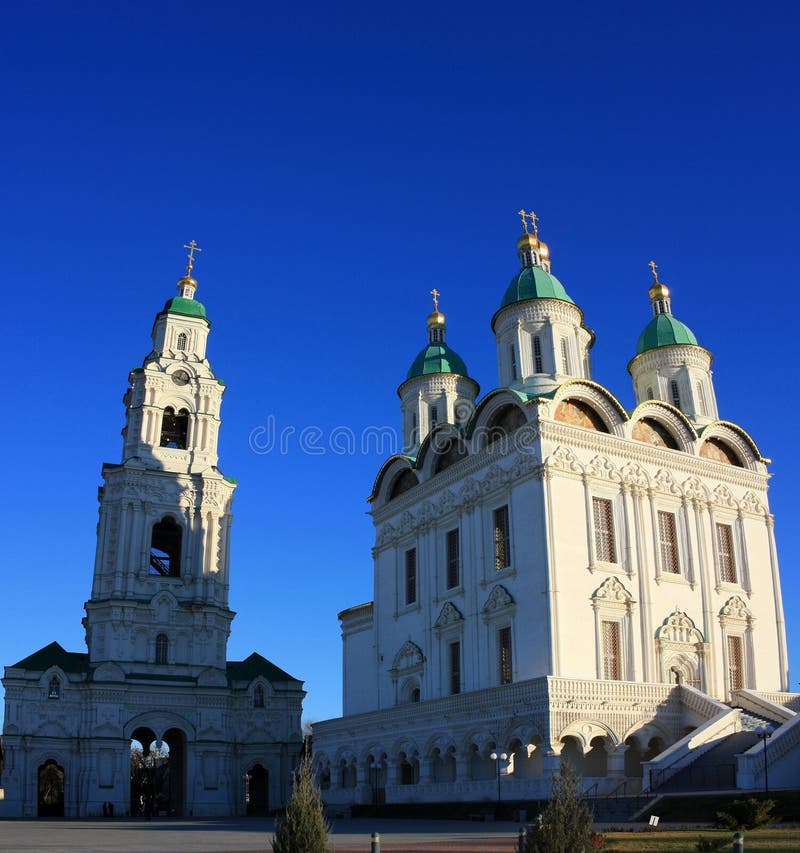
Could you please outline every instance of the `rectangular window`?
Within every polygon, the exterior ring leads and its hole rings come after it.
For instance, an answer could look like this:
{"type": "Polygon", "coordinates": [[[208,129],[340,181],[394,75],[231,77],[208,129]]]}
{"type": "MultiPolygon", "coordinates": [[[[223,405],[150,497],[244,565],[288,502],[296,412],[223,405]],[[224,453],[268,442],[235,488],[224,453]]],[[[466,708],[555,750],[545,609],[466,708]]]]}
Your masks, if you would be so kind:
{"type": "Polygon", "coordinates": [[[660,547],[661,568],[663,572],[679,574],[680,569],[676,522],[675,514],[669,512],[659,511],[658,516],[659,543],[660,547]]]}
{"type": "Polygon", "coordinates": [[[461,645],[460,641],[456,641],[449,644],[449,684],[450,694],[457,694],[461,692],[461,645]]]}
{"type": "Polygon", "coordinates": [[[594,497],[593,502],[595,557],[597,561],[617,563],[612,501],[607,499],[594,497]]]}
{"type": "Polygon", "coordinates": [[[543,366],[541,342],[539,335],[532,337],[534,361],[534,369],[535,373],[543,373],[543,366]]]}
{"type": "Polygon", "coordinates": [[[670,390],[671,398],[672,402],[675,407],[680,408],[681,403],[679,389],[677,381],[671,379],[670,384],[670,390]]]}
{"type": "Polygon", "coordinates": [[[430,408],[430,425],[431,429],[437,425],[439,420],[438,413],[438,407],[433,404],[430,408]]]}
{"type": "Polygon", "coordinates": [[[561,347],[562,369],[562,373],[566,375],[570,373],[568,342],[566,338],[561,338],[561,347]]]}
{"type": "Polygon", "coordinates": [[[495,569],[499,571],[510,566],[510,545],[509,524],[508,505],[497,508],[493,513],[494,549],[495,569]]]}
{"type": "Polygon", "coordinates": [[[511,628],[507,626],[499,629],[498,634],[499,668],[499,676],[500,684],[508,684],[512,682],[512,661],[511,638],[511,628]]]}
{"type": "Polygon", "coordinates": [[[728,636],[727,640],[728,652],[728,663],[729,687],[731,691],[744,688],[744,662],[742,636],[728,636]]]}
{"type": "Polygon", "coordinates": [[[516,347],[512,344],[509,348],[510,357],[511,375],[512,380],[516,380],[518,377],[518,370],[516,354],[516,347]]]}
{"type": "Polygon", "coordinates": [[[621,680],[620,641],[620,624],[615,621],[602,621],[603,679],[608,680],[621,680]]]}
{"type": "Polygon", "coordinates": [[[726,524],[716,523],[716,534],[719,562],[720,580],[724,582],[733,583],[737,583],[736,567],[733,540],[733,531],[731,526],[726,524]]]}
{"type": "Polygon", "coordinates": [[[405,601],[406,605],[415,603],[417,599],[417,562],[416,547],[405,551],[405,601]]]}
{"type": "Polygon", "coordinates": [[[447,588],[450,589],[458,586],[460,582],[460,545],[459,530],[455,529],[448,532],[446,536],[447,564],[447,576],[446,578],[447,588]]]}

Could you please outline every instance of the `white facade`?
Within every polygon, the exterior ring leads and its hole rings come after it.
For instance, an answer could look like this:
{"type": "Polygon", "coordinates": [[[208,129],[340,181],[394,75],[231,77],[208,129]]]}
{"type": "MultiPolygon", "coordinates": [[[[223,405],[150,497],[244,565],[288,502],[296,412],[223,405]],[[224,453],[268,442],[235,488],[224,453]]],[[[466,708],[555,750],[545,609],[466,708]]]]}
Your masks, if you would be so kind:
{"type": "MultiPolygon", "coordinates": [[[[509,755],[502,780],[505,799],[546,797],[561,760],[569,760],[598,792],[656,788],[691,764],[699,744],[715,745],[724,734],[749,729],[755,714],[776,724],[770,745],[775,779],[799,779],[800,729],[790,693],[783,612],[765,460],[745,430],[718,419],[708,353],[672,315],[666,287],[656,280],[650,302],[669,316],[643,342],[631,365],[638,406],[629,414],[610,392],[591,380],[588,352],[593,340],[580,310],[529,248],[539,237],[525,233],[518,243],[523,268],[493,320],[501,386],[483,397],[468,424],[438,424],[415,452],[386,460],[370,498],[375,529],[373,601],[342,612],[344,717],[314,725],[314,754],[328,803],[494,800],[497,768],[490,753],[509,755]],[[671,403],[672,381],[681,383],[680,407],[671,403]]],[[[763,747],[754,735],[732,777],[742,788],[763,785],[763,747]]]]}
{"type": "Polygon", "coordinates": [[[209,326],[203,305],[195,300],[191,265],[178,284],[179,296],[169,300],[153,324],[153,350],[129,376],[121,463],[104,465],[94,577],[84,619],[87,653],[70,653],[55,642],[5,670],[3,801],[0,806],[2,816],[97,816],[111,804],[116,814],[135,813],[147,796],[159,794],[156,806],[181,815],[224,816],[277,809],[286,802],[288,778],[301,750],[302,683],[254,652],[246,661],[226,661],[227,641],[234,614],[229,607],[229,562],[234,482],[216,467],[223,383],[216,378],[205,353],[209,326]],[[147,754],[154,743],[169,750],[169,773],[141,793],[131,781],[131,741],[139,741],[147,754]]]}

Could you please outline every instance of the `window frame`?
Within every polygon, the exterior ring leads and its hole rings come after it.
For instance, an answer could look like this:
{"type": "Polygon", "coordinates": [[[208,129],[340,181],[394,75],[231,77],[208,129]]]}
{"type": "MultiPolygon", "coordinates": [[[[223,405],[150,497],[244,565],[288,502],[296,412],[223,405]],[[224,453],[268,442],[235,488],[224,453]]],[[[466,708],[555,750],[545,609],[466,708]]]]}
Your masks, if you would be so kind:
{"type": "Polygon", "coordinates": [[[498,684],[503,685],[513,683],[513,644],[512,627],[510,623],[499,626],[496,631],[498,674],[498,684]]]}
{"type": "Polygon", "coordinates": [[[455,589],[461,586],[461,544],[460,529],[456,527],[447,531],[445,535],[445,589],[450,590],[455,589]]]}
{"type": "Polygon", "coordinates": [[[717,560],[719,583],[740,586],[739,571],[736,550],[734,524],[714,519],[714,546],[717,560]],[[726,530],[727,541],[724,550],[720,537],[721,532],[726,530]]]}
{"type": "Polygon", "coordinates": [[[614,565],[619,565],[619,546],[616,525],[616,516],[613,498],[601,495],[593,494],[591,498],[591,508],[592,512],[591,525],[592,556],[594,563],[604,563],[614,565]],[[598,515],[598,507],[603,507],[604,518],[598,515]],[[597,523],[602,520],[602,524],[597,523]]]}
{"type": "Polygon", "coordinates": [[[462,672],[462,647],[461,638],[448,640],[447,645],[448,679],[448,695],[457,695],[461,693],[463,689],[462,672]]]}
{"type": "Polygon", "coordinates": [[[412,546],[404,551],[404,606],[409,607],[418,604],[418,569],[417,550],[416,546],[412,546]]]}
{"type": "Polygon", "coordinates": [[[492,556],[495,574],[506,571],[512,567],[510,519],[510,507],[508,502],[492,508],[491,525],[492,556]],[[504,524],[498,524],[498,516],[503,520],[504,524]]]}

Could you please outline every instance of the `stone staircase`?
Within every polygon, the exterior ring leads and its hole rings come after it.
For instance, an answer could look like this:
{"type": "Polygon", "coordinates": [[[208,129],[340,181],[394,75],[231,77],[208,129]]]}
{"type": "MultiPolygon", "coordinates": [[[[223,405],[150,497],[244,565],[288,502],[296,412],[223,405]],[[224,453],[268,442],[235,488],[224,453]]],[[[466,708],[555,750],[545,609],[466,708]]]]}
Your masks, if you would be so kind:
{"type": "Polygon", "coordinates": [[[620,795],[622,796],[597,797],[588,799],[587,803],[592,812],[595,823],[610,824],[620,824],[628,822],[645,810],[648,804],[655,802],[658,798],[651,795],[620,795]]]}

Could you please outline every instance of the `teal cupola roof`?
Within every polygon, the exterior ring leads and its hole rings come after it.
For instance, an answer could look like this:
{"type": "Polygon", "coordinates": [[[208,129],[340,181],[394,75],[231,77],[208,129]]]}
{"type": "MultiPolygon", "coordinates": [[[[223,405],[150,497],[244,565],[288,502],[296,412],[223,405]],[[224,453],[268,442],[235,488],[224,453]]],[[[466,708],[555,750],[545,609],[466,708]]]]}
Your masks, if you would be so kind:
{"type": "Polygon", "coordinates": [[[657,265],[651,260],[650,265],[653,272],[654,282],[650,289],[649,293],[654,315],[639,337],[637,344],[637,355],[661,347],[683,344],[695,346],[699,345],[696,337],[689,327],[674,317],[671,311],[671,302],[669,288],[658,280],[657,265]]]}
{"type": "Polygon", "coordinates": [[[183,247],[189,250],[187,267],[185,275],[178,281],[177,286],[179,295],[168,300],[164,307],[163,312],[199,318],[208,323],[205,306],[194,298],[197,282],[192,276],[194,261],[194,253],[202,251],[194,239],[183,247]]]}
{"type": "Polygon", "coordinates": [[[527,213],[521,209],[524,232],[517,241],[517,252],[522,265],[520,272],[512,278],[504,294],[500,308],[516,303],[532,299],[545,298],[557,299],[574,304],[562,284],[551,272],[549,246],[538,237],[538,218],[534,212],[527,213]],[[528,219],[532,222],[532,231],[529,230],[528,219]]]}
{"type": "Polygon", "coordinates": [[[439,291],[435,289],[431,292],[434,299],[434,310],[427,318],[428,336],[428,345],[420,351],[409,368],[406,379],[408,380],[419,376],[441,373],[457,374],[469,378],[465,361],[445,342],[446,326],[445,315],[438,310],[439,291]]]}

